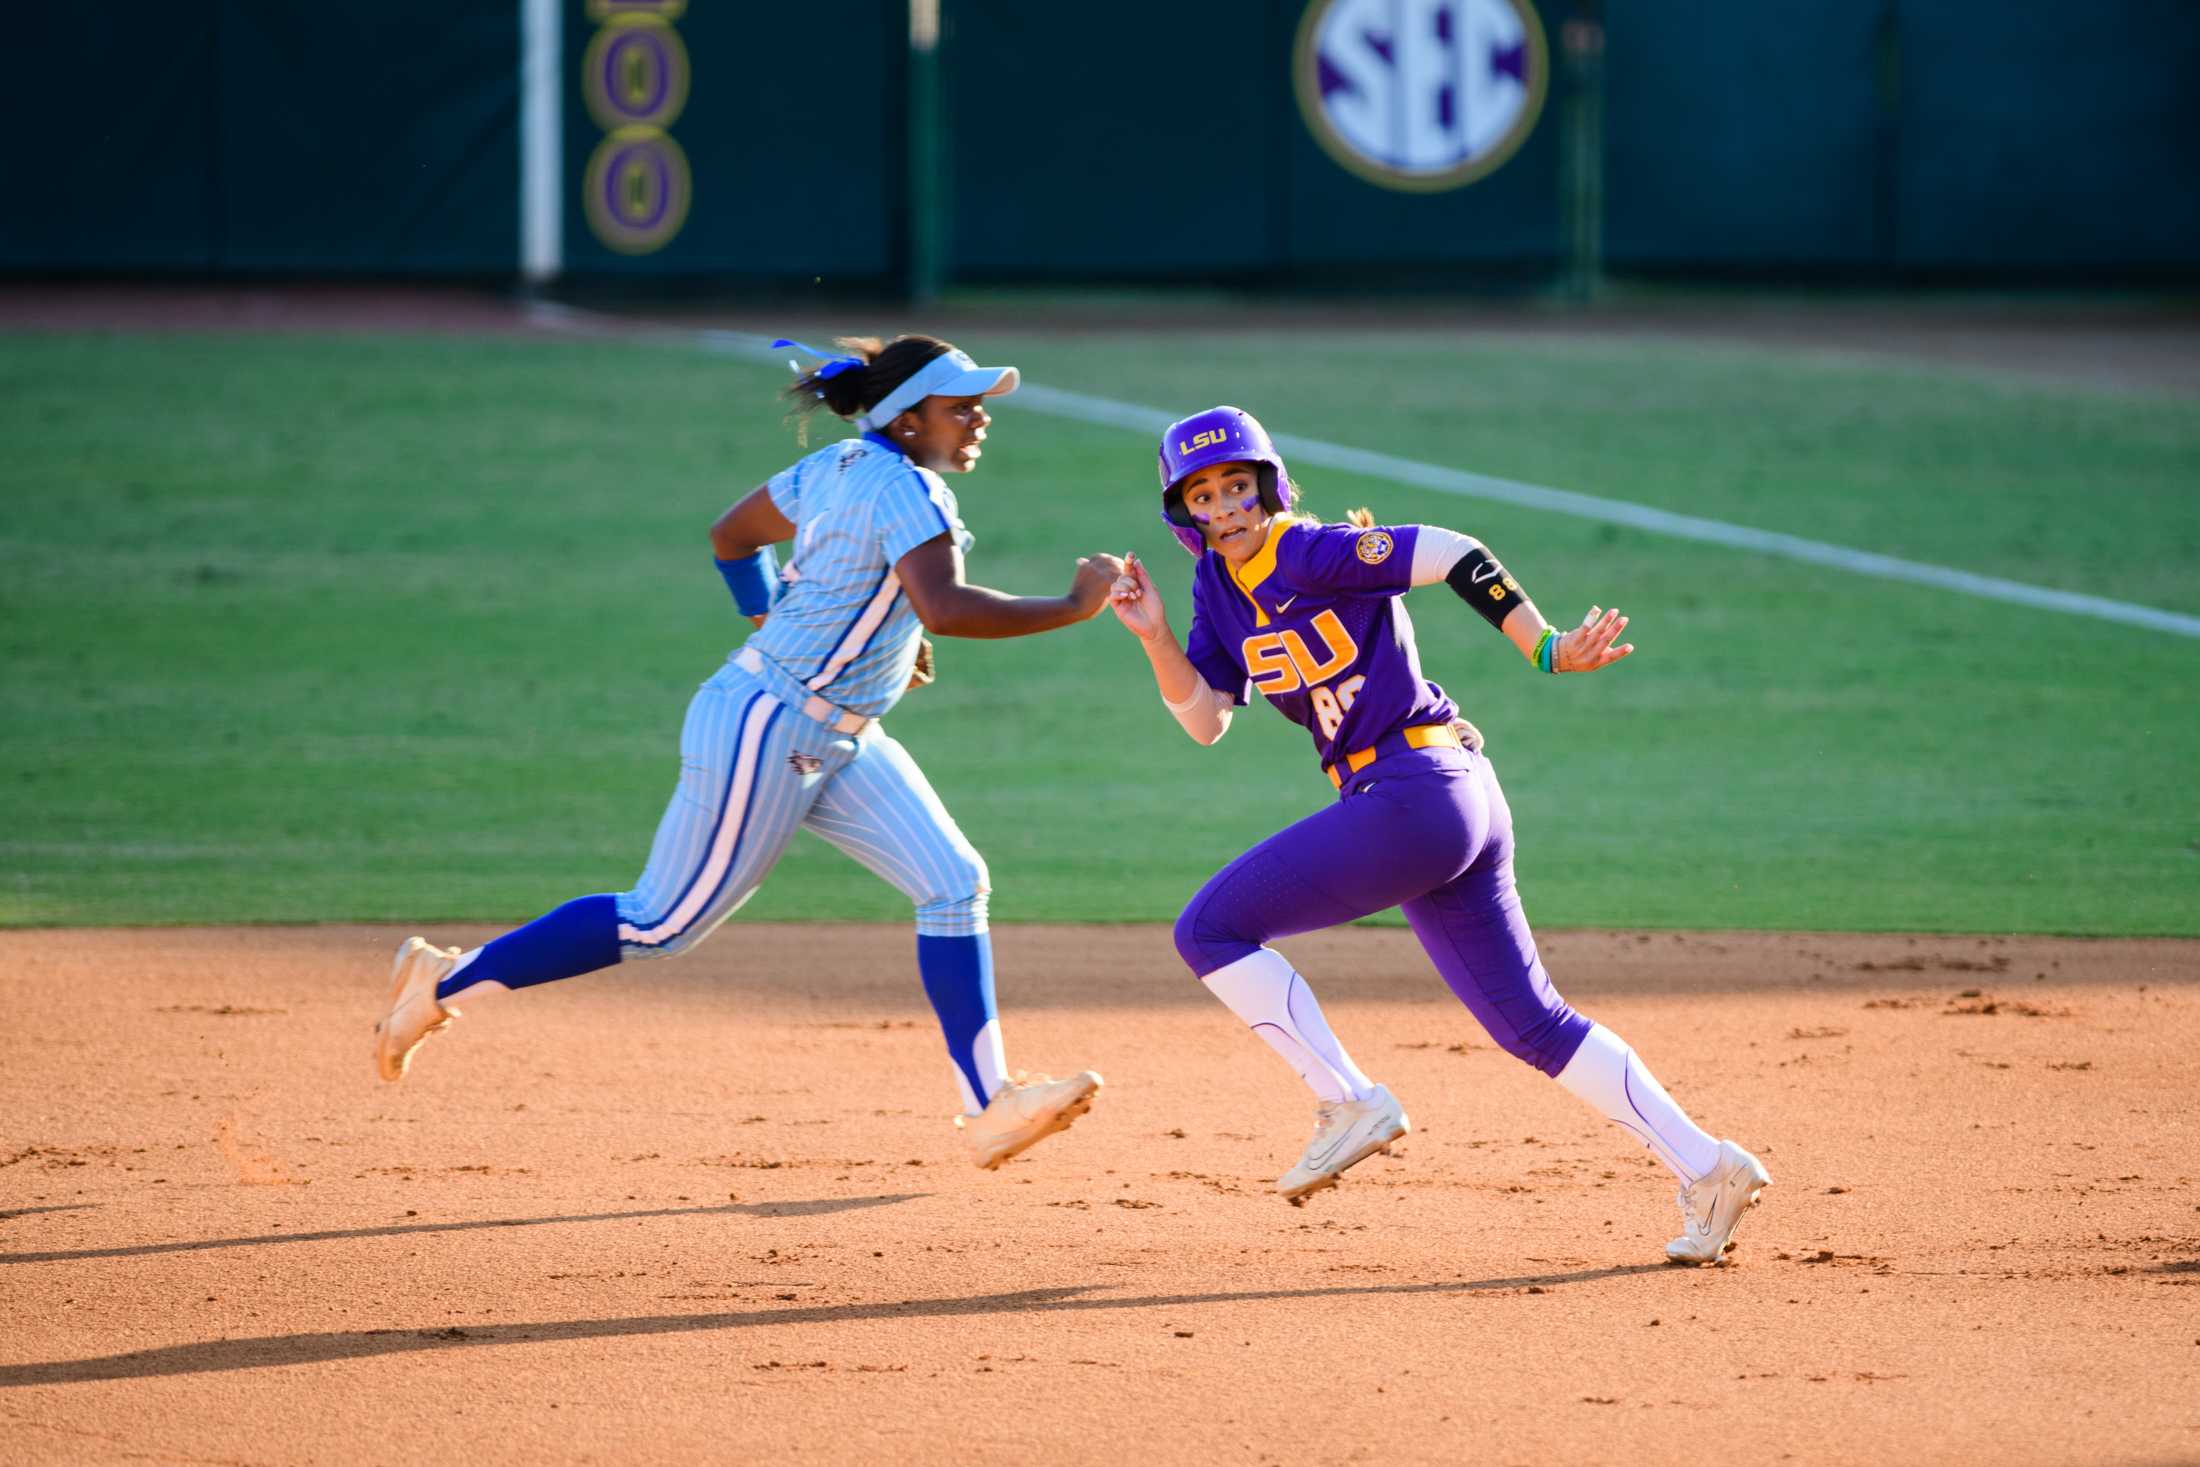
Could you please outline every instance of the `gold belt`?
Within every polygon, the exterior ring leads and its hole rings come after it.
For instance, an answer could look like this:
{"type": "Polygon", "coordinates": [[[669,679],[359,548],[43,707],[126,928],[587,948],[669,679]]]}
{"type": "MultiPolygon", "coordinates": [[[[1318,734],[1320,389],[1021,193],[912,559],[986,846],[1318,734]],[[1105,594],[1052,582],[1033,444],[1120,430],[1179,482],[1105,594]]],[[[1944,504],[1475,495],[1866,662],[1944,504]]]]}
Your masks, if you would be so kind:
{"type": "MultiPolygon", "coordinates": [[[[1449,723],[1406,727],[1400,731],[1406,745],[1413,749],[1436,747],[1465,748],[1458,733],[1449,723]]],[[[1379,756],[1378,748],[1371,747],[1347,753],[1343,758],[1328,765],[1325,771],[1335,787],[1340,788],[1346,777],[1363,769],[1379,756]]]]}

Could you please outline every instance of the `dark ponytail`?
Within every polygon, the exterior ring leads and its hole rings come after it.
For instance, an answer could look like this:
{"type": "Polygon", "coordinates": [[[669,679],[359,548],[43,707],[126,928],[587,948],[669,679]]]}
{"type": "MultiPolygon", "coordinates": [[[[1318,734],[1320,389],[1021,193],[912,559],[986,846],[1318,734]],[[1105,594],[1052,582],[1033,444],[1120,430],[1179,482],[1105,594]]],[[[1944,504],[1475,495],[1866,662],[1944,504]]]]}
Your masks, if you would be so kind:
{"type": "Polygon", "coordinates": [[[835,364],[829,361],[809,370],[781,392],[790,402],[789,416],[800,419],[800,438],[806,445],[808,419],[821,405],[842,419],[852,419],[884,399],[896,388],[928,363],[951,349],[950,344],[927,335],[909,334],[883,345],[876,337],[836,337],[836,346],[861,363],[824,376],[835,364]]]}

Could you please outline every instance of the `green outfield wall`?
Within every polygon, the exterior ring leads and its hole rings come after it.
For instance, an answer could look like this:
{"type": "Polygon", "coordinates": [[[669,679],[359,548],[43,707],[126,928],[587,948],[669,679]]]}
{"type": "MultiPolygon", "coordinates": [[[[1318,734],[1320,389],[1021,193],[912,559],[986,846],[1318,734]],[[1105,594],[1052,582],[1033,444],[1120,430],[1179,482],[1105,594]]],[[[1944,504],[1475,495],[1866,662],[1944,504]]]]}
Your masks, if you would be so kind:
{"type": "Polygon", "coordinates": [[[567,272],[596,277],[704,277],[724,275],[873,280],[891,276],[899,254],[904,170],[898,140],[903,109],[906,27],[892,23],[890,3],[855,7],[823,33],[814,14],[801,7],[697,0],[687,4],[569,2],[562,6],[563,253],[567,272]]]}
{"type": "Polygon", "coordinates": [[[1120,0],[1104,7],[938,0],[936,26],[913,25],[911,0],[812,11],[705,0],[392,0],[302,7],[283,0],[179,0],[25,9],[0,145],[10,202],[0,218],[0,271],[215,276],[293,274],[889,284],[907,275],[915,242],[936,239],[944,279],[1308,284],[1555,279],[1597,222],[1606,269],[1671,273],[2069,278],[2200,270],[2200,5],[2175,0],[1373,0],[1120,0]]]}
{"type": "Polygon", "coordinates": [[[2187,0],[2087,0],[2082,4],[1903,4],[1896,6],[1901,74],[1893,187],[1897,220],[1893,259],[1904,266],[1959,267],[1981,264],[2035,267],[2191,264],[2200,257],[2200,7],[2187,0]]]}
{"type": "Polygon", "coordinates": [[[10,196],[0,219],[0,270],[165,273],[510,273],[517,255],[517,11],[512,7],[416,0],[304,6],[270,0],[42,5],[15,15],[0,162],[10,196]]]}
{"type": "Polygon", "coordinates": [[[1858,268],[1885,258],[1880,177],[1887,140],[1881,132],[1882,5],[1768,5],[1712,0],[1615,0],[1608,8],[1605,77],[1605,251],[1612,265],[1740,267],[1759,262],[1858,268]]]}
{"type": "Polygon", "coordinates": [[[1311,276],[1325,271],[1437,266],[1551,269],[1562,250],[1550,43],[1532,6],[1491,5],[1481,34],[1460,33],[1414,86],[1386,87],[1380,66],[1329,73],[1305,5],[1233,0],[1192,5],[1132,0],[1107,7],[1104,24],[1079,7],[954,8],[944,68],[953,156],[950,256],[959,272],[994,278],[1311,276]],[[1324,81],[1333,99],[1365,87],[1378,113],[1439,112],[1449,90],[1464,113],[1478,94],[1515,126],[1480,148],[1438,126],[1424,129],[1427,160],[1400,168],[1380,150],[1398,139],[1413,147],[1410,127],[1378,128],[1366,153],[1323,131],[1324,81]],[[1489,165],[1472,183],[1441,186],[1447,162],[1489,165]]]}
{"type": "Polygon", "coordinates": [[[2031,275],[2200,265],[2200,7],[2178,0],[2089,0],[2079,3],[1913,0],[1768,6],[1748,0],[1607,0],[1605,252],[1614,268],[1832,268],[1868,272],[2017,272],[2031,275]]]}

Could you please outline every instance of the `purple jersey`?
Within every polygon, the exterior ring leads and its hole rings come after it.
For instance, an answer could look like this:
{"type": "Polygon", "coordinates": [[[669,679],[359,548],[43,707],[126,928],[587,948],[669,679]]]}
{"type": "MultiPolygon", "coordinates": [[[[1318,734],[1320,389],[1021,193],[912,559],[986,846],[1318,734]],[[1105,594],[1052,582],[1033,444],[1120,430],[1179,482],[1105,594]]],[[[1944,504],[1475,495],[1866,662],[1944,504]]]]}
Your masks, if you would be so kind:
{"type": "Polygon", "coordinates": [[[1261,692],[1282,714],[1309,730],[1325,766],[1399,728],[1452,721],[1457,707],[1421,673],[1410,617],[1398,597],[1410,587],[1417,526],[1362,529],[1278,514],[1261,551],[1237,571],[1213,551],[1200,556],[1195,572],[1188,657],[1208,684],[1244,704],[1249,690],[1261,692]]]}

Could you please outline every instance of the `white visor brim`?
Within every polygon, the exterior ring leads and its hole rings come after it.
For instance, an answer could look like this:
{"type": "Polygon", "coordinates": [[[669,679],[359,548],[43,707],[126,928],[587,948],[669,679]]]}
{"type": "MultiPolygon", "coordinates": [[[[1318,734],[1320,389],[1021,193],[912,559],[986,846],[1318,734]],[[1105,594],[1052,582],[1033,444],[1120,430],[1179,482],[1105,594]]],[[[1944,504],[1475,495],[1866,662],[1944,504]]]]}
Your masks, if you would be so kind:
{"type": "Polygon", "coordinates": [[[966,397],[1003,395],[1015,390],[1020,383],[1020,374],[1015,367],[985,368],[957,348],[936,357],[895,388],[857,420],[859,425],[873,431],[881,431],[896,417],[928,396],[966,397]]]}

